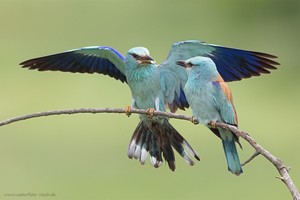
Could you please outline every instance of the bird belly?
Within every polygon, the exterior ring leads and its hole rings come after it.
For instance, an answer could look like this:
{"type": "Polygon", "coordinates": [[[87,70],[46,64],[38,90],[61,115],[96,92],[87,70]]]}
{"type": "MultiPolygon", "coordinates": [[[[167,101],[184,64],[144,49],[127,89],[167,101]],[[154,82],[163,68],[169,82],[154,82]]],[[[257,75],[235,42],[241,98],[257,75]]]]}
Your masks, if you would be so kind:
{"type": "Polygon", "coordinates": [[[196,103],[196,105],[191,105],[192,108],[194,108],[193,111],[193,115],[198,119],[199,123],[201,123],[207,125],[209,122],[214,121],[219,121],[220,119],[219,113],[216,111],[214,107],[209,104],[202,102],[203,103],[198,102],[200,103],[196,103]]]}
{"type": "Polygon", "coordinates": [[[193,91],[187,91],[186,93],[187,99],[191,107],[193,112],[193,116],[196,117],[199,122],[199,123],[207,125],[209,122],[214,121],[220,121],[221,118],[218,111],[215,106],[214,99],[213,95],[209,92],[205,90],[195,90],[193,91]]]}
{"type": "Polygon", "coordinates": [[[154,108],[155,106],[155,100],[158,96],[158,95],[157,91],[153,91],[153,89],[149,88],[146,89],[145,87],[135,87],[132,93],[132,98],[134,98],[135,102],[137,108],[140,109],[154,108]]]}
{"type": "MultiPolygon", "coordinates": [[[[149,78],[144,78],[146,79],[135,81],[129,84],[132,93],[132,97],[134,100],[136,108],[141,109],[156,108],[155,104],[158,99],[161,102],[163,102],[163,96],[162,91],[160,85],[159,78],[158,80],[149,78]]],[[[159,110],[164,110],[164,107],[162,103],[160,103],[159,110]]]]}

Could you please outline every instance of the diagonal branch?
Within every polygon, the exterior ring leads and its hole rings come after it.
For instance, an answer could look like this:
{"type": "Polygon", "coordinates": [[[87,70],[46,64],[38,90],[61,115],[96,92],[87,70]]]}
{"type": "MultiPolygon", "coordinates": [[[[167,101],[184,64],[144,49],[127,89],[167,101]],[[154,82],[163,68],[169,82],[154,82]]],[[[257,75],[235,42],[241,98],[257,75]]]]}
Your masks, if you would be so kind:
{"type": "Polygon", "coordinates": [[[283,161],[273,155],[256,142],[249,134],[238,129],[237,127],[230,125],[218,122],[216,122],[216,126],[229,130],[235,134],[236,135],[241,137],[247,141],[256,151],[258,153],[262,155],[274,165],[278,171],[281,176],[277,177],[284,182],[288,188],[293,197],[294,200],[300,200],[300,196],[299,191],[298,191],[289,174],[289,169],[283,163],[283,161]]]}
{"type": "MultiPolygon", "coordinates": [[[[297,188],[293,182],[289,174],[289,170],[283,163],[283,161],[273,155],[256,142],[249,134],[240,130],[236,127],[231,125],[219,122],[214,123],[218,127],[223,128],[229,130],[238,136],[246,140],[257,152],[249,159],[246,162],[251,160],[257,155],[261,154],[275,166],[278,171],[280,175],[278,178],[283,181],[288,188],[294,200],[300,200],[300,196],[299,192],[297,188]]],[[[125,109],[117,108],[83,108],[79,109],[57,110],[43,112],[39,112],[20,116],[8,119],[0,122],[0,126],[8,125],[9,124],[28,119],[40,117],[54,115],[70,114],[89,113],[95,114],[96,113],[126,113],[125,109]]],[[[158,111],[154,111],[154,115],[190,121],[195,123],[194,118],[179,114],[158,111]]],[[[140,114],[147,114],[147,110],[135,109],[131,109],[131,113],[140,114]]]]}

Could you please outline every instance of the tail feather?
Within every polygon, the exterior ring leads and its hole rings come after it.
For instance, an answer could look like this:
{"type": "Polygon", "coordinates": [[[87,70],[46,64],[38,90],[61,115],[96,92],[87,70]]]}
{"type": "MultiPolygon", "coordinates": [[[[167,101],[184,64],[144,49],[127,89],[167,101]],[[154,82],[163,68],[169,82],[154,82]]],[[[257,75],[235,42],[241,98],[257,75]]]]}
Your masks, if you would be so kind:
{"type": "Polygon", "coordinates": [[[159,148],[159,142],[158,144],[157,137],[153,134],[151,134],[151,140],[148,142],[150,142],[149,147],[150,147],[149,152],[151,157],[150,158],[151,164],[156,168],[160,167],[162,163],[161,150],[160,146],[159,148]]]}
{"type": "MultiPolygon", "coordinates": [[[[228,170],[232,172],[232,173],[236,175],[239,175],[244,172],[243,171],[241,166],[238,154],[236,147],[234,138],[233,136],[229,137],[224,137],[222,134],[224,134],[225,131],[223,130],[221,134],[222,141],[223,147],[225,154],[226,159],[228,167],[228,170]]],[[[231,132],[226,130],[227,134],[229,133],[232,134],[231,132]]]]}
{"type": "Polygon", "coordinates": [[[170,141],[173,147],[185,160],[190,166],[194,165],[194,162],[189,155],[190,154],[196,159],[199,161],[200,161],[200,159],[198,155],[193,149],[187,141],[172,127],[171,126],[172,130],[172,134],[169,135],[170,141]]]}
{"type": "Polygon", "coordinates": [[[144,143],[146,136],[146,134],[142,134],[142,135],[139,136],[141,137],[137,137],[137,142],[138,140],[135,151],[134,152],[133,156],[135,159],[139,159],[141,155],[142,151],[142,144],[144,143]]]}
{"type": "Polygon", "coordinates": [[[172,134],[170,134],[170,138],[173,138],[173,143],[178,142],[181,147],[180,149],[176,149],[179,154],[181,155],[187,153],[185,154],[189,154],[184,150],[186,149],[193,157],[199,161],[200,161],[200,158],[196,152],[197,151],[194,151],[190,144],[183,138],[177,130],[168,123],[169,126],[166,126],[169,128],[169,132],[172,132],[172,134]]]}
{"type": "Polygon", "coordinates": [[[172,134],[171,137],[170,137],[172,145],[177,152],[183,157],[188,164],[192,166],[193,164],[194,166],[194,162],[190,157],[188,153],[183,147],[181,143],[180,143],[176,140],[175,139],[172,134]]]}
{"type": "MultiPolygon", "coordinates": [[[[163,126],[158,123],[152,123],[152,129],[153,133],[152,135],[154,139],[153,140],[157,139],[157,143],[165,160],[167,161],[169,167],[173,172],[175,169],[175,158],[173,150],[171,144],[169,140],[167,129],[165,123],[163,126]]],[[[161,162],[162,161],[161,157],[161,153],[159,158],[161,162]]]]}
{"type": "Polygon", "coordinates": [[[169,168],[173,171],[175,170],[175,157],[174,153],[173,148],[186,160],[189,165],[194,165],[194,161],[192,159],[190,155],[194,156],[197,160],[201,160],[198,155],[189,144],[168,121],[166,118],[163,123],[159,122],[152,122],[151,127],[142,120],[140,122],[132,135],[128,149],[128,157],[138,159],[143,165],[147,158],[149,151],[150,157],[150,162],[155,168],[160,167],[164,159],[168,164],[169,168]]]}
{"type": "Polygon", "coordinates": [[[142,145],[141,155],[140,159],[139,159],[142,165],[144,165],[148,155],[149,147],[150,134],[151,134],[148,130],[145,135],[145,140],[143,144],[142,145]]]}
{"type": "Polygon", "coordinates": [[[161,142],[162,140],[161,146],[163,154],[164,159],[168,162],[168,165],[171,170],[174,171],[176,167],[175,166],[175,157],[170,141],[168,136],[163,134],[159,136],[161,136],[161,142]]]}
{"type": "Polygon", "coordinates": [[[145,132],[145,128],[142,124],[142,121],[140,121],[133,134],[131,138],[130,143],[128,149],[128,156],[131,160],[134,156],[137,145],[138,141],[138,138],[142,135],[139,133],[143,133],[145,132]]]}

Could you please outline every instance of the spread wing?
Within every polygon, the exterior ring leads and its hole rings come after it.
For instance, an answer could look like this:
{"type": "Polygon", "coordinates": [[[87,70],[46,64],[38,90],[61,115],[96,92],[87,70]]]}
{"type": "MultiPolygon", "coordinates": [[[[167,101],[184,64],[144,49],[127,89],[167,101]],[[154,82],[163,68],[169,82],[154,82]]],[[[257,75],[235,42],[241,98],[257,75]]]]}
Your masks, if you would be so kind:
{"type": "Polygon", "coordinates": [[[55,71],[87,73],[98,73],[102,74],[107,75],[123,82],[126,82],[125,69],[125,58],[118,52],[114,49],[110,47],[102,46],[94,46],[88,47],[80,48],[60,53],[28,60],[21,63],[20,64],[23,68],[36,69],[40,71],[55,71]]]}
{"type": "MultiPolygon", "coordinates": [[[[190,40],[188,41],[184,41],[173,44],[171,49],[167,58],[160,66],[163,70],[163,74],[167,74],[173,71],[176,75],[165,81],[166,94],[174,93],[173,105],[175,105],[181,109],[188,107],[183,90],[182,89],[184,86],[187,79],[186,71],[183,68],[176,65],[176,61],[181,60],[185,60],[197,56],[202,56],[211,58],[215,63],[219,73],[226,82],[235,81],[254,76],[258,76],[261,74],[270,73],[269,70],[276,69],[276,65],[280,64],[273,60],[278,57],[269,54],[258,52],[237,49],[204,43],[199,41],[190,40]],[[176,86],[174,89],[174,83],[176,86]]],[[[170,97],[167,101],[170,102],[170,97]]]]}

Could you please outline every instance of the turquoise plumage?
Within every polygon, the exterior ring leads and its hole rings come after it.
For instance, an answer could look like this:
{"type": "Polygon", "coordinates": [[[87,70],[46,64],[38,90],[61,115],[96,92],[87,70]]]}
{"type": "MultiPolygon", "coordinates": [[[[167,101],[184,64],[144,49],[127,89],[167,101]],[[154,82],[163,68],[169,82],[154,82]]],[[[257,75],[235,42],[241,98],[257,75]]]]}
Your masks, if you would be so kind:
{"type": "Polygon", "coordinates": [[[236,126],[238,125],[236,113],[230,89],[219,74],[215,64],[210,58],[204,57],[196,57],[183,61],[177,61],[178,64],[185,67],[187,71],[188,77],[184,90],[188,101],[192,109],[194,117],[201,123],[207,126],[221,138],[228,166],[228,170],[237,175],[241,174],[243,172],[241,166],[236,147],[235,142],[238,142],[238,138],[231,132],[222,128],[216,128],[209,125],[209,123],[218,121],[228,123],[236,126]]]}
{"type": "MultiPolygon", "coordinates": [[[[234,49],[192,40],[179,42],[174,43],[165,61],[159,65],[155,65],[146,48],[142,47],[133,48],[129,50],[125,57],[113,48],[106,46],[95,46],[80,48],[60,53],[28,60],[21,63],[23,67],[31,69],[36,69],[40,71],[55,71],[87,73],[97,73],[107,75],[128,84],[131,90],[132,96],[132,107],[143,109],[153,108],[157,110],[164,111],[169,108],[171,112],[175,112],[178,108],[183,110],[190,107],[183,89],[188,77],[186,71],[181,67],[176,65],[176,61],[182,59],[187,59],[196,56],[205,56],[211,58],[216,64],[218,70],[225,81],[233,81],[260,75],[264,73],[270,73],[269,70],[276,69],[277,62],[274,61],[275,56],[268,54],[257,52],[234,49]]],[[[128,150],[128,157],[139,159],[142,164],[144,164],[149,151],[151,164],[156,167],[160,166],[164,158],[168,163],[171,170],[175,170],[175,160],[173,148],[192,166],[194,163],[191,156],[199,160],[199,157],[188,143],[171,125],[167,119],[162,117],[154,117],[150,118],[146,115],[140,115],[140,121],[132,136],[128,150]]]]}
{"type": "MultiPolygon", "coordinates": [[[[183,137],[172,127],[167,118],[163,117],[157,117],[155,116],[150,118],[146,115],[140,115],[141,121],[135,131],[129,145],[128,154],[129,158],[138,158],[143,165],[147,156],[147,151],[149,151],[151,164],[155,167],[159,167],[163,163],[162,155],[168,163],[170,169],[175,171],[175,158],[172,147],[176,149],[181,156],[191,165],[195,164],[190,157],[188,151],[197,159],[199,160],[198,156],[183,137]]],[[[132,96],[132,107],[142,109],[154,108],[156,110],[165,111],[165,96],[162,87],[163,82],[161,77],[160,68],[154,65],[154,61],[150,56],[149,52],[146,48],[140,47],[136,47],[129,50],[125,57],[127,82],[131,90],[132,96]]]]}

